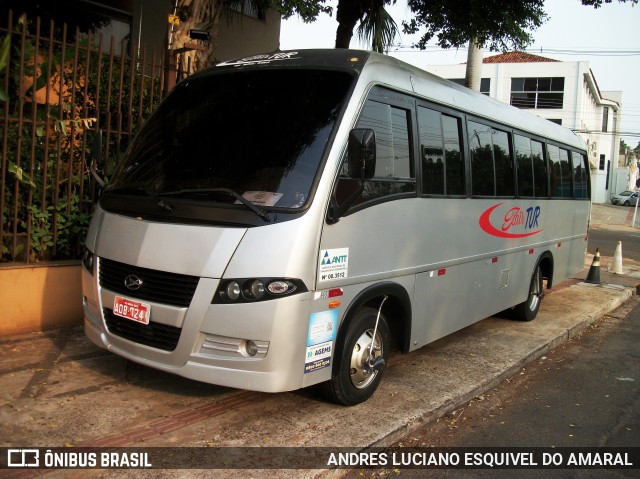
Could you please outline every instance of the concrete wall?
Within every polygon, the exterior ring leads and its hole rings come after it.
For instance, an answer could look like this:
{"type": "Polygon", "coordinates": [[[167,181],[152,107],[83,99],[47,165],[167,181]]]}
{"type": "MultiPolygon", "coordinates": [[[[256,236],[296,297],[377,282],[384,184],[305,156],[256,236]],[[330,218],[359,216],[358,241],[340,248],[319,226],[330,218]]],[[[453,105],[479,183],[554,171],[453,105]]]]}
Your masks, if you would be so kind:
{"type": "Polygon", "coordinates": [[[61,327],[81,324],[83,318],[81,284],[81,266],[76,262],[63,264],[12,266],[0,266],[0,305],[2,312],[0,316],[0,336],[41,331],[61,327]]]}

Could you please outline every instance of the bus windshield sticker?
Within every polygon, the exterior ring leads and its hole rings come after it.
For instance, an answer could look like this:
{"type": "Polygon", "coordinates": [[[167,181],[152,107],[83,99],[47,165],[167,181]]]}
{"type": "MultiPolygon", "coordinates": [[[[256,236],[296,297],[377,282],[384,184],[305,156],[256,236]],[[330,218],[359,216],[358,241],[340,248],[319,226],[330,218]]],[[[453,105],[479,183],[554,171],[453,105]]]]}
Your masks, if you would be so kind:
{"type": "MultiPolygon", "coordinates": [[[[241,196],[250,202],[255,205],[268,207],[270,206],[274,206],[283,195],[283,193],[278,193],[259,191],[247,191],[241,196]]],[[[235,204],[241,204],[238,200],[235,204]]]]}
{"type": "Polygon", "coordinates": [[[269,55],[265,54],[248,57],[238,60],[220,63],[216,65],[217,67],[226,66],[232,66],[236,67],[241,66],[261,64],[268,64],[274,61],[279,61],[299,58],[297,51],[293,52],[282,52],[269,55]]]}
{"type": "Polygon", "coordinates": [[[311,314],[310,317],[306,353],[304,373],[310,373],[328,367],[331,362],[333,342],[336,337],[338,314],[338,310],[329,310],[311,314]]]}
{"type": "Polygon", "coordinates": [[[479,225],[488,234],[496,237],[512,239],[523,238],[538,234],[545,229],[540,228],[541,216],[541,207],[537,205],[522,209],[519,207],[509,207],[499,208],[505,203],[499,203],[488,208],[479,218],[479,225]]]}
{"type": "Polygon", "coordinates": [[[328,281],[338,279],[344,279],[348,277],[348,262],[349,248],[339,248],[335,249],[321,250],[319,262],[319,268],[318,281],[328,281]]]}

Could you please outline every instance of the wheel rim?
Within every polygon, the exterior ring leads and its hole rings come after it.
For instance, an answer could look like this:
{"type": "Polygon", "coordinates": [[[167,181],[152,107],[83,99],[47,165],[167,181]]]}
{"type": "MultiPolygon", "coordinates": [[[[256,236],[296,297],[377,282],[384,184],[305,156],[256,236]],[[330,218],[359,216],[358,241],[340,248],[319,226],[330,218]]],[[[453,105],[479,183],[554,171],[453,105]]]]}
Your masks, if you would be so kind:
{"type": "MultiPolygon", "coordinates": [[[[378,370],[371,370],[368,365],[367,361],[369,354],[369,349],[372,343],[373,329],[368,329],[358,338],[354,345],[350,365],[350,376],[352,383],[356,388],[361,389],[368,387],[378,375],[378,370]]],[[[376,331],[376,337],[372,349],[373,361],[383,355],[382,342],[380,333],[376,331]]]]}
{"type": "Polygon", "coordinates": [[[537,267],[532,281],[529,302],[529,310],[534,311],[538,308],[540,301],[540,294],[542,290],[542,282],[541,271],[539,267],[537,267]]]}

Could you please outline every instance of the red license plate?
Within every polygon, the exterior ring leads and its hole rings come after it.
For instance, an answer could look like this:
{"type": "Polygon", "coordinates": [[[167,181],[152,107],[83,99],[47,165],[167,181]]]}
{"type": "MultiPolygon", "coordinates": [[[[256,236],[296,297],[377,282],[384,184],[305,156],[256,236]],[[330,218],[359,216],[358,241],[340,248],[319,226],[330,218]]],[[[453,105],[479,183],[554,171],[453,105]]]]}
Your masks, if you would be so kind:
{"type": "Polygon", "coordinates": [[[116,296],[114,300],[113,313],[118,316],[138,322],[146,325],[149,323],[151,306],[149,304],[143,303],[122,297],[116,296]]]}

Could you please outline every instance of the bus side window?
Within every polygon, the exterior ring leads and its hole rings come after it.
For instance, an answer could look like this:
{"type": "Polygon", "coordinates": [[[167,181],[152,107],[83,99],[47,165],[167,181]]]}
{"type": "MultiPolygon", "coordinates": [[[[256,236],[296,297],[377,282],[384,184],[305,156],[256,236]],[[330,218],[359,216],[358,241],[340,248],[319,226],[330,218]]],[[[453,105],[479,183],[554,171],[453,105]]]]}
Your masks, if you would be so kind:
{"type": "Polygon", "coordinates": [[[548,145],[549,161],[550,162],[551,196],[555,198],[572,198],[571,175],[571,168],[569,160],[569,152],[554,145],[548,145]]]}
{"type": "Polygon", "coordinates": [[[460,144],[461,136],[461,125],[458,119],[424,107],[418,107],[418,116],[423,185],[423,193],[427,195],[465,195],[464,163],[462,158],[460,144]]]}
{"type": "Polygon", "coordinates": [[[493,129],[493,149],[495,169],[496,189],[496,196],[514,196],[514,163],[511,154],[510,141],[511,143],[511,135],[506,132],[493,129]]]}
{"type": "Polygon", "coordinates": [[[538,141],[531,140],[531,145],[534,179],[534,196],[540,198],[548,197],[548,174],[546,158],[544,154],[544,144],[538,141]]]}
{"type": "MultiPolygon", "coordinates": [[[[373,178],[364,182],[364,189],[360,196],[354,203],[356,205],[368,201],[392,195],[415,192],[415,173],[411,154],[410,125],[410,111],[384,103],[371,100],[367,100],[355,128],[373,129],[375,133],[376,139],[376,170],[373,178]]],[[[343,165],[336,189],[335,198],[338,203],[359,187],[360,180],[348,178],[348,160],[345,156],[343,165]]]]}
{"type": "Polygon", "coordinates": [[[562,198],[572,198],[573,194],[572,189],[572,170],[570,152],[564,149],[560,149],[560,166],[562,173],[562,198]]]}
{"type": "Polygon", "coordinates": [[[514,135],[514,141],[517,163],[517,195],[520,197],[530,197],[534,196],[534,175],[532,157],[531,139],[518,135],[514,135]]]}
{"type": "Polygon", "coordinates": [[[493,163],[491,132],[491,128],[469,120],[468,126],[469,144],[471,159],[472,187],[472,194],[480,196],[495,196],[495,179],[493,163]]]}
{"type": "Polygon", "coordinates": [[[477,123],[469,120],[468,125],[469,142],[471,155],[472,194],[479,196],[514,196],[513,171],[513,162],[510,151],[511,136],[506,132],[494,129],[488,126],[477,123]]]}
{"type": "Polygon", "coordinates": [[[576,199],[588,199],[589,197],[588,181],[585,158],[582,154],[575,152],[571,152],[572,157],[574,174],[573,173],[574,181],[574,194],[576,199]]]}

